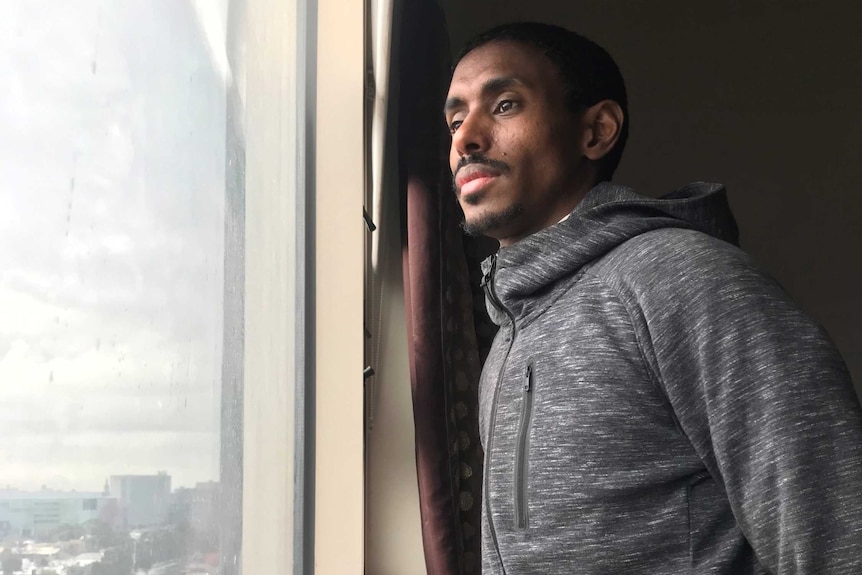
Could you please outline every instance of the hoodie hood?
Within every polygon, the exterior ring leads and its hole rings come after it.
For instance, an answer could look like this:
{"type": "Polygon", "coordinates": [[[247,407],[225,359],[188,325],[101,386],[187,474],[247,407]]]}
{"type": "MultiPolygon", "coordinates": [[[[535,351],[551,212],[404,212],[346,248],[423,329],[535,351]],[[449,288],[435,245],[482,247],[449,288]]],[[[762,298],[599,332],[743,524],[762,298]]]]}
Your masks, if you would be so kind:
{"type": "Polygon", "coordinates": [[[698,182],[689,184],[658,199],[643,196],[626,187],[603,181],[592,189],[565,220],[529,236],[510,246],[501,248],[482,263],[482,272],[505,310],[500,310],[489,300],[488,310],[492,320],[500,326],[507,321],[510,313],[516,320],[529,312],[529,300],[534,300],[539,292],[562,278],[575,274],[582,268],[635,236],[660,228],[677,228],[697,230],[733,244],[738,245],[738,229],[727,200],[726,189],[720,184],[698,182]]]}

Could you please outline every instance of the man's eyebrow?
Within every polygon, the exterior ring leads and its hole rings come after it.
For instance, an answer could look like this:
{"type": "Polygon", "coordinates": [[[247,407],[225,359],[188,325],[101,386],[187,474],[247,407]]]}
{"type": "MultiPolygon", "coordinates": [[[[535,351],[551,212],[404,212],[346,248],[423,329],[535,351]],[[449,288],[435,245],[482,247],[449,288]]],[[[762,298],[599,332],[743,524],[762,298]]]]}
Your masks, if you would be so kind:
{"type": "MultiPolygon", "coordinates": [[[[527,85],[524,81],[514,76],[503,76],[489,79],[481,86],[481,93],[484,98],[491,94],[498,93],[516,85],[521,86],[527,85]]],[[[466,103],[463,99],[456,96],[448,98],[444,106],[444,114],[456,109],[464,107],[466,103]]]]}
{"type": "Polygon", "coordinates": [[[453,110],[461,108],[465,106],[465,102],[463,99],[456,97],[451,97],[446,100],[444,107],[444,115],[452,111],[453,110]]]}

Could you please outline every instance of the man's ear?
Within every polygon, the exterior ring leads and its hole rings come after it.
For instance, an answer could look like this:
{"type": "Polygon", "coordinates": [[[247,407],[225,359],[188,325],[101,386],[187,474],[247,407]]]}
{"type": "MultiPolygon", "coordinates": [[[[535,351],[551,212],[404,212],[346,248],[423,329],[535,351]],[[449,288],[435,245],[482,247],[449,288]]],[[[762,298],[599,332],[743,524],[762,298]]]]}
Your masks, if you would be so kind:
{"type": "Polygon", "coordinates": [[[586,109],[582,117],[583,134],[582,147],[583,155],[590,160],[598,161],[613,149],[620,135],[625,117],[619,104],[613,100],[605,99],[586,109]]]}

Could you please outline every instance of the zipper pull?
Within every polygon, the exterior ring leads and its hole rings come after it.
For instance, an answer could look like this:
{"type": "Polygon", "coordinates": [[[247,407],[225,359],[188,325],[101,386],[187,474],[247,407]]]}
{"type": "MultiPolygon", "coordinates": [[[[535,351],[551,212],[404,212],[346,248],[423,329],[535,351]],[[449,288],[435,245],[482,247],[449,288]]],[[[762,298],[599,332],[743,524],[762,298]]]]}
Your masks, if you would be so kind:
{"type": "Polygon", "coordinates": [[[525,372],[525,376],[523,384],[523,392],[532,392],[532,385],[533,381],[532,374],[532,363],[526,365],[525,372]]]}
{"type": "Polygon", "coordinates": [[[496,261],[497,255],[493,254],[491,257],[491,261],[487,271],[483,275],[480,283],[480,287],[484,288],[489,285],[492,280],[496,266],[496,261]]]}

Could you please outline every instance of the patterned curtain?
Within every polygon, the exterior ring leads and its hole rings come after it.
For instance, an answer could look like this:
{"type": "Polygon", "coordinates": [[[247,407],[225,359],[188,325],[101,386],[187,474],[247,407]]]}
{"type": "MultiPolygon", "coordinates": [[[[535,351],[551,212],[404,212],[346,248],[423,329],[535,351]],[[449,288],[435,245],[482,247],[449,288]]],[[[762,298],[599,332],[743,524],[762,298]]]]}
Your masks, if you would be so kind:
{"type": "Polygon", "coordinates": [[[447,160],[449,140],[441,114],[450,75],[448,36],[442,11],[434,0],[414,0],[401,3],[399,38],[399,168],[403,210],[402,251],[415,428],[416,458],[424,551],[428,575],[471,575],[480,573],[480,509],[483,456],[478,436],[478,383],[480,367],[495,332],[484,311],[484,301],[478,283],[478,262],[493,246],[464,238],[460,225],[460,210],[452,192],[447,160]]]}

